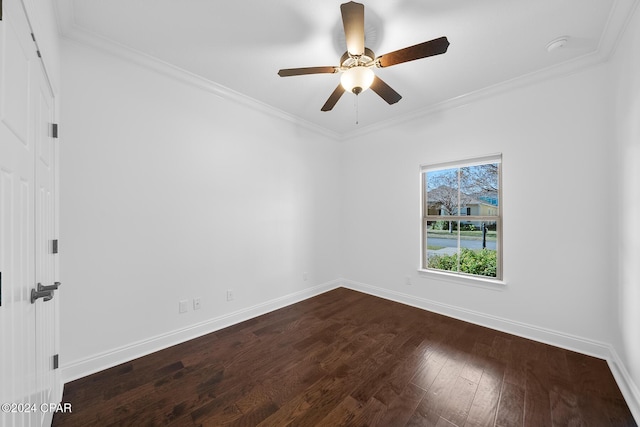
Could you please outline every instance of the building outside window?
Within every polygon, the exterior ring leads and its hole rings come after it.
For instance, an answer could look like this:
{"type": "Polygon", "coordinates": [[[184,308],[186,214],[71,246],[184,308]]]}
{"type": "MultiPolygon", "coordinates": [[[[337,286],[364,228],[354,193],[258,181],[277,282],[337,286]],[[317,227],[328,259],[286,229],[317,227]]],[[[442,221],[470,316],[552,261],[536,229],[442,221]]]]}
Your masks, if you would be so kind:
{"type": "Polygon", "coordinates": [[[502,204],[501,185],[501,155],[492,155],[463,161],[421,166],[422,210],[422,269],[442,273],[502,280],[502,225],[501,208],[502,204]]]}

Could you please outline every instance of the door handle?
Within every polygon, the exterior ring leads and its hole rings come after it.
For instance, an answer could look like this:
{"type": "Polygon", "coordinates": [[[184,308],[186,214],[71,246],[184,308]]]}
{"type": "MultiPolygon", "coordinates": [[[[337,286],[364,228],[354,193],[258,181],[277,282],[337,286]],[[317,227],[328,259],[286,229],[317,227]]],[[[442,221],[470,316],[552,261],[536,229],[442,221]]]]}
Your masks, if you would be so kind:
{"type": "MultiPolygon", "coordinates": [[[[37,299],[42,298],[45,300],[43,301],[48,301],[52,299],[53,297],[53,292],[52,290],[40,291],[35,290],[37,289],[32,289],[31,294],[31,303],[33,304],[35,303],[37,299]]],[[[37,285],[41,286],[40,284],[37,285]]]]}
{"type": "Polygon", "coordinates": [[[52,291],[56,290],[61,286],[61,282],[54,282],[54,285],[47,286],[41,285],[39,282],[37,285],[37,290],[38,292],[47,291],[52,291]]]}
{"type": "Polygon", "coordinates": [[[54,282],[54,285],[45,286],[38,282],[36,289],[32,289],[31,294],[31,303],[34,304],[37,299],[42,298],[46,301],[50,301],[54,295],[54,290],[56,290],[61,286],[61,282],[54,282]]]}

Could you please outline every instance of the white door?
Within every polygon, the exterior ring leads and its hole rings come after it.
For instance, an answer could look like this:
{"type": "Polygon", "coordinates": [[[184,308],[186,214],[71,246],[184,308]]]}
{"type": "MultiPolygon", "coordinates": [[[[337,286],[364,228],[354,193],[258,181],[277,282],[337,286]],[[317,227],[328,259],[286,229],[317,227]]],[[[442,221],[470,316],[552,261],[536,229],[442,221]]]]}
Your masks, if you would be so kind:
{"type": "MultiPolygon", "coordinates": [[[[53,240],[57,237],[56,222],[56,210],[55,171],[57,152],[56,140],[52,135],[52,125],[54,121],[53,95],[42,68],[39,68],[38,78],[35,82],[34,100],[35,176],[35,282],[47,286],[54,285],[57,280],[57,257],[53,252],[53,240]]],[[[54,290],[52,299],[40,299],[35,302],[36,382],[36,400],[42,404],[58,403],[54,388],[59,382],[59,372],[54,365],[54,355],[58,354],[57,317],[59,302],[58,290],[54,290]]],[[[47,425],[51,423],[52,411],[41,409],[42,421],[47,425]]]]}
{"type": "Polygon", "coordinates": [[[49,422],[52,415],[46,406],[60,391],[51,392],[57,385],[56,371],[52,373],[52,356],[57,353],[57,297],[45,303],[42,298],[31,304],[31,292],[38,281],[49,286],[56,273],[55,257],[43,242],[50,239],[55,232],[55,172],[56,150],[48,131],[53,114],[53,102],[48,83],[31,36],[31,30],[20,0],[4,0],[3,5],[3,19],[0,23],[0,405],[0,426],[39,426],[49,422]]]}

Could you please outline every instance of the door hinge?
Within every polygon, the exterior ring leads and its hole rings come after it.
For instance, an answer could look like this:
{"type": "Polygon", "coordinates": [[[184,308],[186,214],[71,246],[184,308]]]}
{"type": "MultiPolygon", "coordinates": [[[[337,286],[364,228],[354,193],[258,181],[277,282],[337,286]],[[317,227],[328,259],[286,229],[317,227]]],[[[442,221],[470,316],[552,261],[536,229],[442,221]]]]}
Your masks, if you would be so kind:
{"type": "Polygon", "coordinates": [[[56,354],[54,355],[53,356],[53,368],[54,370],[59,368],[59,356],[60,355],[56,354]]]}
{"type": "Polygon", "coordinates": [[[58,138],[58,124],[56,123],[52,123],[51,126],[51,136],[54,138],[58,138]]]}
{"type": "Polygon", "coordinates": [[[57,254],[58,252],[58,239],[54,239],[53,241],[52,239],[52,254],[57,254]]]}

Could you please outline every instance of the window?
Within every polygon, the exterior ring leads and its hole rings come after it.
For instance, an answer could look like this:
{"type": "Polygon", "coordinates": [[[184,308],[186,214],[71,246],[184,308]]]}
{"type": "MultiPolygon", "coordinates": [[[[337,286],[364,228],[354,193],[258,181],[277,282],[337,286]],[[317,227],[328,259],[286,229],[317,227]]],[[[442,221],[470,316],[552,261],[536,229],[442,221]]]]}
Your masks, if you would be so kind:
{"type": "Polygon", "coordinates": [[[422,207],[422,269],[460,275],[502,280],[502,255],[501,251],[502,233],[501,207],[502,203],[501,186],[501,155],[494,155],[463,161],[421,166],[422,207]]]}

